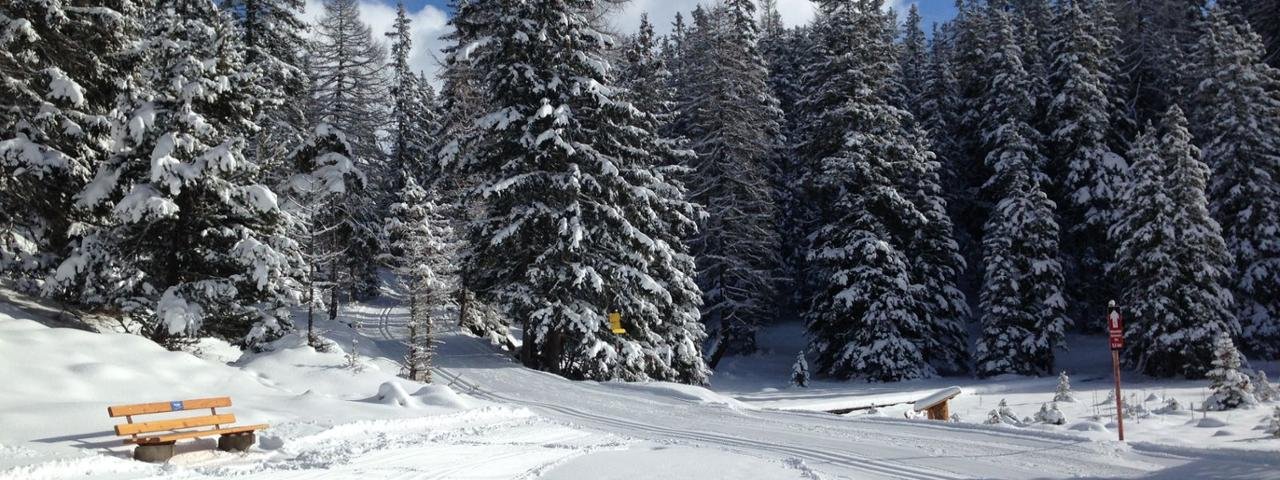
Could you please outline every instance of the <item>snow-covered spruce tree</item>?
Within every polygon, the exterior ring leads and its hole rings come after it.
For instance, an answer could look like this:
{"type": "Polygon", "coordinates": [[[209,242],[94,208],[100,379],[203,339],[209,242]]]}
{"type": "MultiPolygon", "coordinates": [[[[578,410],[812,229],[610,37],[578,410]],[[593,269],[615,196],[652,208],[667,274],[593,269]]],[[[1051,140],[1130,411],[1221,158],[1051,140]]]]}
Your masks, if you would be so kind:
{"type": "Polygon", "coordinates": [[[977,371],[983,376],[1013,373],[1032,375],[1050,374],[1054,363],[1054,349],[1062,343],[1065,328],[1070,322],[1064,314],[1063,281],[1058,251],[1059,229],[1055,217],[1055,206],[1044,191],[1046,180],[1041,170],[1044,160],[1037,145],[1038,133],[1027,122],[1033,108],[1026,72],[1022,69],[1021,54],[1007,13],[993,11],[995,23],[989,43],[997,47],[987,61],[993,76],[982,110],[994,126],[982,133],[988,149],[986,163],[994,173],[985,186],[991,197],[999,199],[986,224],[983,242],[984,279],[980,297],[982,333],[977,346],[977,371]]]}
{"type": "Polygon", "coordinates": [[[1123,300],[1128,311],[1126,360],[1148,375],[1167,377],[1180,375],[1193,378],[1204,376],[1213,357],[1212,339],[1220,335],[1237,335],[1240,330],[1232,309],[1231,295],[1226,287],[1231,259],[1217,223],[1210,217],[1205,192],[1210,170],[1199,159],[1199,150],[1194,146],[1182,110],[1175,105],[1165,115],[1158,130],[1149,126],[1129,154],[1131,161],[1129,185],[1122,200],[1119,220],[1109,231],[1111,239],[1118,247],[1113,273],[1120,275],[1125,285],[1123,300]]]}
{"type": "Polygon", "coordinates": [[[798,386],[803,388],[808,386],[810,375],[807,361],[805,358],[804,351],[800,351],[797,356],[796,360],[793,364],[791,378],[792,385],[798,386]]]}
{"type": "Polygon", "coordinates": [[[693,76],[683,80],[678,105],[680,116],[676,120],[696,155],[685,164],[693,171],[686,177],[691,201],[705,206],[707,214],[690,246],[698,264],[698,284],[704,293],[702,313],[710,338],[707,348],[712,369],[724,354],[750,353],[756,350],[755,333],[760,324],[772,320],[777,310],[776,277],[780,267],[775,178],[775,163],[780,152],[782,113],[768,86],[768,71],[758,47],[759,36],[754,3],[750,0],[729,0],[702,15],[695,12],[695,30],[690,34],[686,73],[693,76]]]}
{"type": "Polygon", "coordinates": [[[305,4],[305,0],[221,0],[221,7],[230,13],[237,23],[240,41],[245,45],[245,60],[248,68],[255,69],[257,82],[247,87],[253,90],[252,97],[259,102],[255,131],[246,132],[247,142],[246,155],[260,165],[269,181],[275,183],[293,173],[287,163],[288,153],[302,143],[309,133],[305,110],[308,105],[309,81],[302,57],[305,53],[308,26],[301,17],[305,4]]]}
{"type": "MultiPolygon", "coordinates": [[[[323,14],[316,26],[316,34],[309,57],[313,87],[313,117],[315,121],[330,125],[343,133],[351,149],[351,160],[371,178],[368,188],[348,195],[360,195],[359,203],[383,206],[389,203],[398,169],[387,164],[379,139],[379,131],[386,123],[387,78],[384,74],[386,51],[382,44],[374,40],[369,27],[360,20],[357,0],[325,0],[323,14]]],[[[376,272],[378,255],[382,252],[384,240],[378,236],[380,216],[371,215],[352,219],[367,225],[355,231],[373,235],[353,237],[347,252],[347,295],[354,299],[367,298],[377,294],[379,283],[376,272]]]]}
{"type": "Polygon", "coordinates": [[[129,0],[85,2],[13,0],[0,3],[0,273],[18,281],[19,288],[34,289],[70,253],[76,222],[90,220],[75,208],[75,196],[88,182],[98,164],[109,154],[110,136],[109,113],[114,105],[117,93],[127,74],[128,51],[140,29],[140,17],[150,2],[129,0]]]}
{"type": "MultiPolygon", "coordinates": [[[[1048,106],[1048,147],[1054,171],[1064,174],[1061,179],[1063,224],[1070,225],[1063,233],[1066,284],[1073,306],[1070,310],[1074,318],[1102,318],[1108,296],[1114,294],[1116,284],[1105,271],[1113,250],[1106,240],[1106,230],[1114,222],[1116,206],[1128,164],[1108,143],[1113,105],[1109,93],[1112,89],[1108,63],[1110,45],[1102,38],[1098,38],[1099,24],[1109,20],[1085,14],[1077,0],[1061,3],[1055,20],[1050,83],[1052,99],[1048,106]]],[[[1096,9],[1092,14],[1106,15],[1107,9],[1096,9]]]]}
{"type": "Polygon", "coordinates": [[[1280,358],[1280,94],[1280,72],[1262,62],[1261,40],[1246,24],[1232,25],[1221,8],[1215,8],[1209,18],[1208,27],[1195,51],[1200,80],[1196,98],[1194,130],[1202,148],[1205,163],[1212,169],[1208,191],[1211,212],[1222,228],[1222,233],[1234,261],[1234,271],[1230,275],[1236,315],[1242,326],[1241,342],[1246,351],[1268,360],[1280,358]]]}
{"type": "Polygon", "coordinates": [[[397,12],[392,31],[385,33],[391,39],[390,52],[390,91],[391,105],[389,131],[390,155],[387,160],[390,168],[397,172],[397,177],[391,185],[402,192],[409,178],[419,181],[424,179],[428,167],[423,164],[431,158],[432,135],[439,130],[439,115],[436,109],[434,91],[428,82],[413,73],[408,62],[412,45],[411,24],[402,1],[397,5],[397,12]]]}
{"type": "Polygon", "coordinates": [[[1254,395],[1252,383],[1248,375],[1241,370],[1241,357],[1228,334],[1220,334],[1213,340],[1214,356],[1212,363],[1213,367],[1206,375],[1213,393],[1205,400],[1205,409],[1217,411],[1241,408],[1251,408],[1258,403],[1254,395]]]}
{"type": "Polygon", "coordinates": [[[392,240],[391,250],[399,253],[391,263],[403,283],[409,306],[409,350],[405,359],[408,378],[429,383],[434,344],[433,326],[437,315],[450,305],[453,288],[450,284],[455,256],[454,246],[450,244],[452,234],[448,219],[441,216],[439,209],[411,175],[405,174],[405,185],[398,194],[399,201],[391,205],[387,236],[392,240]]]}
{"type": "Polygon", "coordinates": [[[912,127],[911,114],[890,104],[893,47],[879,1],[831,7],[826,33],[842,37],[827,42],[858,46],[844,51],[833,62],[841,65],[842,75],[829,77],[833,83],[847,87],[843,115],[849,124],[842,133],[848,146],[823,161],[802,181],[831,202],[820,207],[820,218],[826,219],[813,238],[809,261],[824,274],[808,316],[811,347],[817,354],[818,371],[842,378],[857,377],[885,381],[931,375],[934,363],[945,364],[951,371],[964,368],[964,339],[956,313],[965,311],[963,297],[953,285],[958,261],[944,205],[939,196],[934,166],[922,132],[912,127]],[[938,290],[925,292],[925,284],[938,290]]]}
{"type": "Polygon", "coordinates": [[[467,167],[481,179],[473,194],[485,196],[484,210],[469,231],[468,279],[485,298],[505,306],[512,317],[523,320],[525,331],[522,358],[527,365],[573,378],[637,380],[654,379],[704,385],[709,375],[698,346],[706,338],[698,316],[699,289],[693,279],[694,263],[683,242],[693,231],[701,210],[683,198],[685,193],[668,168],[677,154],[654,134],[655,118],[620,100],[627,94],[614,87],[614,73],[603,58],[612,40],[592,23],[591,15],[601,3],[594,0],[549,0],[537,2],[501,2],[489,35],[466,48],[492,99],[491,113],[482,117],[474,158],[467,167]],[[606,315],[612,311],[621,311],[627,335],[610,334],[606,315]]]}
{"type": "Polygon", "coordinates": [[[315,347],[317,341],[314,330],[314,311],[317,306],[327,306],[329,320],[336,319],[342,296],[342,286],[348,284],[348,253],[354,239],[373,235],[365,230],[375,225],[361,220],[373,214],[373,205],[362,192],[367,188],[365,174],[354,164],[352,150],[343,133],[333,125],[319,124],[306,141],[290,154],[288,162],[296,173],[287,178],[279,189],[283,197],[282,206],[294,218],[289,235],[298,241],[306,264],[306,273],[302,287],[302,299],[307,308],[308,341],[315,347]]]}
{"type": "Polygon", "coordinates": [[[1055,391],[1054,402],[1065,402],[1072,403],[1076,402],[1075,397],[1070,385],[1070,381],[1066,371],[1062,371],[1059,376],[1058,384],[1055,391]]]}
{"type": "Polygon", "coordinates": [[[244,64],[243,51],[232,35],[233,27],[210,0],[168,0],[159,2],[147,20],[143,40],[137,46],[142,67],[121,97],[119,122],[115,125],[113,154],[98,170],[95,178],[78,197],[84,207],[110,209],[113,221],[88,233],[75,253],[57,269],[57,281],[81,282],[83,299],[119,307],[124,314],[142,321],[147,335],[162,341],[195,335],[210,335],[249,346],[289,328],[287,307],[296,301],[289,278],[300,265],[297,243],[287,237],[275,193],[257,182],[258,166],[243,155],[244,139],[234,135],[254,119],[253,102],[240,87],[254,80],[244,64]]]}
{"type": "MultiPolygon", "coordinates": [[[[446,42],[444,68],[440,75],[443,82],[439,103],[441,111],[438,129],[433,138],[432,157],[424,176],[424,186],[438,198],[444,215],[452,220],[460,257],[467,257],[469,249],[464,235],[469,219],[478,217],[484,208],[485,199],[466,194],[479,182],[479,172],[465,170],[459,167],[468,164],[479,142],[475,141],[476,121],[487,112],[490,104],[487,93],[483,90],[478,73],[472,66],[471,52],[474,42],[487,36],[497,3],[492,1],[459,0],[453,4],[454,16],[449,20],[454,30],[443,38],[446,42]]],[[[509,332],[511,318],[477,296],[467,271],[468,263],[464,262],[457,269],[458,279],[454,295],[458,308],[458,323],[464,329],[493,343],[514,349],[509,332]]]]}

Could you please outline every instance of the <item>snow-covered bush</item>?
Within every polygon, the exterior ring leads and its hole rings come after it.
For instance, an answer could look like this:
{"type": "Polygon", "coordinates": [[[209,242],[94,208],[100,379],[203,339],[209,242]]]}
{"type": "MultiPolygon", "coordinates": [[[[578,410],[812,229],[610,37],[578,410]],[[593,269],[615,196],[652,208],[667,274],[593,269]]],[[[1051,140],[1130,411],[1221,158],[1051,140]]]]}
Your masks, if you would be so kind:
{"type": "Polygon", "coordinates": [[[1025,423],[1021,420],[1020,421],[1008,406],[1006,400],[1002,399],[999,404],[998,408],[989,412],[988,419],[984,422],[987,424],[1006,424],[1020,426],[1025,423]]]}
{"type": "Polygon", "coordinates": [[[1258,369],[1255,377],[1254,384],[1255,397],[1260,402],[1267,402],[1280,400],[1280,393],[1273,384],[1269,382],[1266,372],[1258,369]]]}
{"type": "Polygon", "coordinates": [[[1059,409],[1056,402],[1048,404],[1042,404],[1041,408],[1036,414],[1034,418],[1035,422],[1054,425],[1061,425],[1065,424],[1065,416],[1059,409]]]}
{"type": "Polygon", "coordinates": [[[803,351],[798,353],[795,363],[793,364],[791,380],[792,384],[801,387],[807,387],[809,382],[809,370],[803,351]]]}
{"type": "Polygon", "coordinates": [[[1071,389],[1069,378],[1066,372],[1064,371],[1060,373],[1058,383],[1053,401],[1056,402],[1067,402],[1072,403],[1077,402],[1071,389]]]}
{"type": "Polygon", "coordinates": [[[1209,371],[1207,376],[1211,383],[1210,387],[1213,393],[1205,402],[1205,409],[1218,411],[1239,408],[1248,408],[1257,404],[1253,387],[1248,375],[1241,371],[1241,362],[1240,355],[1230,337],[1221,333],[1214,341],[1214,358],[1213,363],[1214,369],[1209,371]]]}
{"type": "Polygon", "coordinates": [[[1179,401],[1175,398],[1170,397],[1166,402],[1164,406],[1155,410],[1154,413],[1159,414],[1167,414],[1178,411],[1183,410],[1183,408],[1179,401]]]}
{"type": "Polygon", "coordinates": [[[1273,413],[1270,426],[1268,431],[1277,438],[1280,438],[1280,406],[1276,406],[1273,413]]]}

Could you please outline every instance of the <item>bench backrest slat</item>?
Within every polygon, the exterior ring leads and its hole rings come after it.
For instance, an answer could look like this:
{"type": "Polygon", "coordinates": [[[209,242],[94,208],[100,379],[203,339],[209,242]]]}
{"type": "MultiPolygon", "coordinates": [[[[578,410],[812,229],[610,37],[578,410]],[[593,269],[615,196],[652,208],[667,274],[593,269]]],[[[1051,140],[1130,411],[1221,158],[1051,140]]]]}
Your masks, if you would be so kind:
{"type": "Polygon", "coordinates": [[[141,423],[121,424],[115,426],[116,435],[130,435],[153,432],[175,430],[185,428],[199,427],[215,425],[227,425],[234,424],[236,420],[234,414],[219,414],[205,416],[184,418],[141,423]]]}
{"type": "Polygon", "coordinates": [[[149,414],[198,409],[228,407],[232,405],[230,397],[216,397],[209,398],[139,404],[112,406],[108,407],[109,417],[117,417],[149,414]]]}

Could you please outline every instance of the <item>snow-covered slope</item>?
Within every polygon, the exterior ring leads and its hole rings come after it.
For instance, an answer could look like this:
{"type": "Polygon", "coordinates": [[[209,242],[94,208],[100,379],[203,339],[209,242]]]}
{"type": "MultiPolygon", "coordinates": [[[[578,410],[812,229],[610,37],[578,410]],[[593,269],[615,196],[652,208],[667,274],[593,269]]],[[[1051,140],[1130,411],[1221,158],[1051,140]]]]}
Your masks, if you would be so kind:
{"type": "Polygon", "coordinates": [[[1270,451],[1210,450],[1139,443],[1123,444],[1074,432],[926,422],[883,416],[842,417],[823,413],[774,410],[705,388],[657,383],[642,385],[572,381],[523,368],[479,339],[444,328],[433,386],[397,379],[404,311],[389,303],[353,306],[342,319],[364,323],[359,332],[340,322],[321,325],[326,336],[335,342],[329,352],[316,352],[294,336],[280,340],[270,353],[248,355],[229,365],[216,359],[228,357],[227,347],[208,343],[202,357],[166,351],[139,337],[52,328],[0,314],[0,425],[0,479],[80,478],[432,478],[465,479],[548,478],[553,479],[952,478],[1178,477],[1226,474],[1235,478],[1275,478],[1276,455],[1270,451]],[[242,421],[271,423],[257,447],[244,454],[217,452],[209,440],[179,444],[181,453],[165,466],[135,462],[109,431],[113,422],[104,415],[106,405],[226,394],[234,398],[233,410],[242,421]],[[357,344],[361,355],[359,371],[349,368],[342,347],[357,344]]]}

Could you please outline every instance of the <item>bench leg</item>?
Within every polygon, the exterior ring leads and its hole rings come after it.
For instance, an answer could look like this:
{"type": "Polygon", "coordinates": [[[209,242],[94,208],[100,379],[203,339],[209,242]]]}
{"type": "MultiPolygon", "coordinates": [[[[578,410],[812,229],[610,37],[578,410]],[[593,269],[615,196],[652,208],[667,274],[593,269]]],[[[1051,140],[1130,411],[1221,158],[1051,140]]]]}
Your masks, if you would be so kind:
{"type": "Polygon", "coordinates": [[[139,445],[134,450],[133,458],[136,460],[153,463],[159,463],[166,462],[174,456],[174,441],[162,443],[139,445]]]}
{"type": "Polygon", "coordinates": [[[218,449],[224,451],[246,451],[256,443],[256,437],[254,432],[241,432],[243,433],[227,434],[221,435],[218,441],[218,449]]]}

